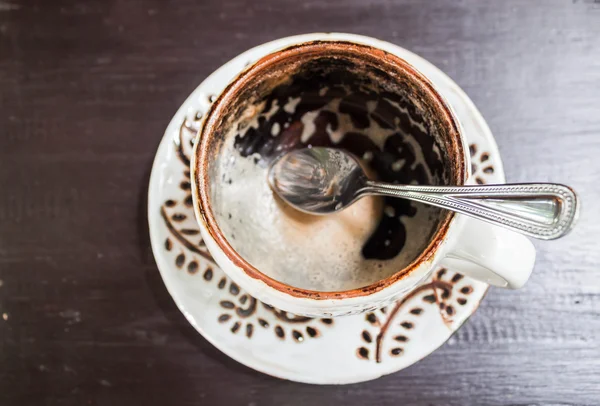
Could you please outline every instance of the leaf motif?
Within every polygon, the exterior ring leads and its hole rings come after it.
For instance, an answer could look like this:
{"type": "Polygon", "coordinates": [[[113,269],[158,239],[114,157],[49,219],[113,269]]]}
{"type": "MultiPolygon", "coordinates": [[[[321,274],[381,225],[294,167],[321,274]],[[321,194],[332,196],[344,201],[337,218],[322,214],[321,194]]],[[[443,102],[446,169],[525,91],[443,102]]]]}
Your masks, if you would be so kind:
{"type": "Polygon", "coordinates": [[[224,300],[220,302],[220,305],[224,308],[228,309],[232,309],[235,308],[235,304],[233,302],[226,300],[224,300]]]}
{"type": "Polygon", "coordinates": [[[177,213],[172,215],[171,219],[176,222],[180,222],[184,221],[187,217],[185,214],[181,213],[177,213]]]}
{"type": "Polygon", "coordinates": [[[368,349],[364,347],[360,347],[357,351],[357,353],[358,357],[362,359],[367,360],[369,359],[369,351],[368,349]]]}
{"type": "Polygon", "coordinates": [[[182,253],[176,257],[175,264],[178,267],[176,268],[180,268],[184,265],[185,261],[185,255],[182,253]]]}

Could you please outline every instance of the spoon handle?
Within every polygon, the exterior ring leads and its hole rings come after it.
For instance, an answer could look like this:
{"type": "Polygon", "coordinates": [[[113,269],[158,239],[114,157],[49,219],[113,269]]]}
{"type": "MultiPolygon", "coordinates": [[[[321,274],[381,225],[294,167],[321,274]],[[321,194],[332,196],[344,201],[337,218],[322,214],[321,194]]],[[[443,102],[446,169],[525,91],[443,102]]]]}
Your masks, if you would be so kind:
{"type": "Polygon", "coordinates": [[[435,186],[397,185],[371,181],[367,181],[360,194],[373,194],[404,198],[432,205],[487,221],[538,239],[549,240],[558,238],[568,233],[577,219],[579,206],[577,196],[571,188],[561,184],[537,183],[467,186],[435,186]]]}

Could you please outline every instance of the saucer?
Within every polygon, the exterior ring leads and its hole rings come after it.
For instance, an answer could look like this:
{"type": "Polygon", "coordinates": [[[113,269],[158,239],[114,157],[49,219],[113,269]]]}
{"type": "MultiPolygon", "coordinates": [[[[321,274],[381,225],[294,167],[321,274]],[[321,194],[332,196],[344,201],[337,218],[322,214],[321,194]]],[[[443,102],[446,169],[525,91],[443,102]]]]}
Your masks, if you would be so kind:
{"type": "Polygon", "coordinates": [[[505,183],[504,174],[496,143],[485,121],[469,98],[449,77],[424,59],[396,45],[357,35],[331,33],[301,35],[277,40],[246,51],[218,69],[196,88],[179,109],[168,126],[158,149],[153,165],[148,198],[148,215],[152,248],[161,275],[168,290],[181,311],[198,332],[225,354],[250,368],[279,378],[314,384],[345,384],[370,380],[405,368],[428,355],[444,343],[475,311],[488,289],[488,285],[463,276],[460,269],[438,268],[426,281],[396,303],[373,312],[333,319],[317,319],[294,315],[262,303],[245,292],[216,265],[203,242],[194,216],[189,168],[194,136],[198,131],[202,117],[216,96],[247,65],[276,50],[296,43],[314,40],[347,40],[374,46],[403,58],[428,77],[453,108],[464,130],[470,149],[474,178],[477,183],[505,183]]]}

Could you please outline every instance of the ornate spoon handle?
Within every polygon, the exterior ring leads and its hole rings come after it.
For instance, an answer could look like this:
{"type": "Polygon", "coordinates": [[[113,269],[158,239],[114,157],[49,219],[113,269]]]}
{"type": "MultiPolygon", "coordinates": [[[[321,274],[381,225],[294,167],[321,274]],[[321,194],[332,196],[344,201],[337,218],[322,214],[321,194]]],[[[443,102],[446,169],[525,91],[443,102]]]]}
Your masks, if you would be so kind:
{"type": "Polygon", "coordinates": [[[421,186],[388,184],[379,182],[367,181],[366,187],[360,190],[359,194],[376,194],[404,198],[436,206],[474,217],[521,233],[536,238],[545,240],[556,239],[568,233],[577,219],[579,206],[577,196],[573,190],[565,185],[544,183],[467,186],[421,186]]]}

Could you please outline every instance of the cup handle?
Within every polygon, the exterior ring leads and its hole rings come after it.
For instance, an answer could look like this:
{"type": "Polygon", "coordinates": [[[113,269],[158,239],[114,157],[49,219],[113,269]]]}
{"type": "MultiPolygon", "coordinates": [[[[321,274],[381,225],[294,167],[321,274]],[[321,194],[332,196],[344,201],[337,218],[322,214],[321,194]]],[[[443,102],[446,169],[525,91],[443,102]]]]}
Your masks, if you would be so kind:
{"type": "Polygon", "coordinates": [[[457,241],[450,249],[442,261],[442,265],[459,270],[465,274],[476,279],[495,286],[516,289],[522,287],[529,278],[533,269],[536,255],[535,249],[531,241],[526,237],[515,232],[471,218],[461,216],[465,224],[457,241]]]}

